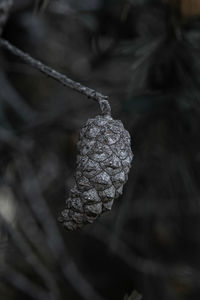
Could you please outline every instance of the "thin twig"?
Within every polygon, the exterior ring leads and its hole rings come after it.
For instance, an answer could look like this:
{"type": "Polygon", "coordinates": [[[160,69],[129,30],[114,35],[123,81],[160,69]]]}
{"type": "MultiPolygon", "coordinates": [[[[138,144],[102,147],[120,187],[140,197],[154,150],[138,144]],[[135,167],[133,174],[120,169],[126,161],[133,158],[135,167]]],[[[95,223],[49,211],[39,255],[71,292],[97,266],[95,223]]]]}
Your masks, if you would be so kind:
{"type": "Polygon", "coordinates": [[[28,54],[19,49],[6,40],[1,38],[0,41],[0,47],[9,51],[13,54],[18,57],[26,63],[31,66],[37,69],[41,72],[50,77],[56,80],[65,86],[66,86],[98,102],[100,106],[101,110],[103,114],[110,114],[111,110],[110,105],[108,101],[108,96],[106,96],[100,93],[95,90],[82,85],[82,84],[71,79],[65,75],[60,73],[57,71],[39,61],[28,54]]]}

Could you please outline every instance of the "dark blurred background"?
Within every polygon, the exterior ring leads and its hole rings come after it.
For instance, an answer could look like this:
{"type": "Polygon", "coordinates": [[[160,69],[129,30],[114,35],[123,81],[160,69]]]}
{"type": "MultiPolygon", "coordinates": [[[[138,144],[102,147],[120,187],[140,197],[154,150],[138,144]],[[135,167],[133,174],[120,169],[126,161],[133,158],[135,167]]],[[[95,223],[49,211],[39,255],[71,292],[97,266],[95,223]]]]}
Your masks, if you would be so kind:
{"type": "Polygon", "coordinates": [[[200,299],[200,185],[200,143],[199,139],[200,97],[200,5],[199,0],[15,0],[2,36],[24,51],[73,79],[110,96],[113,118],[120,119],[131,134],[134,159],[123,196],[115,201],[112,211],[104,215],[92,224],[77,232],[68,232],[56,221],[73,183],[73,176],[76,166],[76,145],[80,129],[86,120],[97,115],[100,111],[96,103],[43,75],[4,50],[0,51],[0,211],[2,216],[0,220],[0,300],[33,299],[40,300],[82,300],[141,300],[196,300],[200,299]]]}

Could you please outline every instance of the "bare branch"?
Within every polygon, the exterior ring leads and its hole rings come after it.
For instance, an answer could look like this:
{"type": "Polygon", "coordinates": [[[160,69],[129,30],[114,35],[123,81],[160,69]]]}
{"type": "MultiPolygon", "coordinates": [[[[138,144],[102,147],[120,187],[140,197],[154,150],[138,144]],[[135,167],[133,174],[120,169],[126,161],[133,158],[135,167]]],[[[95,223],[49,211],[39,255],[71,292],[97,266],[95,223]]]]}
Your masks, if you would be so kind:
{"type": "Polygon", "coordinates": [[[82,85],[81,83],[74,81],[65,75],[60,73],[39,61],[28,54],[19,49],[6,40],[1,38],[0,41],[0,47],[9,51],[13,54],[18,57],[26,63],[31,66],[37,69],[41,72],[50,77],[56,80],[65,86],[66,86],[98,102],[100,106],[101,110],[103,114],[110,114],[111,110],[110,105],[108,101],[108,96],[106,96],[100,93],[95,90],[82,85]]]}

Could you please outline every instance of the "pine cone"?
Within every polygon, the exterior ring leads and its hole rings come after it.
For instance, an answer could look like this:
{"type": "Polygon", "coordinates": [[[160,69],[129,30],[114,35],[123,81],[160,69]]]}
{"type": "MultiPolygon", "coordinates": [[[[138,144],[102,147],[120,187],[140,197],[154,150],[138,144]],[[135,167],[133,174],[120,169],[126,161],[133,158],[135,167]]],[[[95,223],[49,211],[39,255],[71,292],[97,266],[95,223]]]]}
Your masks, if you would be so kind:
{"type": "Polygon", "coordinates": [[[78,145],[79,154],[77,158],[77,169],[75,175],[75,179],[76,183],[74,187],[70,192],[70,196],[66,202],[66,209],[63,210],[59,219],[68,230],[74,230],[83,227],[86,223],[91,223],[104,212],[111,210],[114,199],[118,198],[122,194],[123,186],[128,178],[128,174],[133,156],[130,145],[130,134],[125,130],[121,121],[112,119],[111,115],[104,115],[102,116],[97,116],[93,119],[89,119],[81,130],[78,145]]]}
{"type": "Polygon", "coordinates": [[[11,7],[13,3],[13,1],[11,0],[0,0],[0,35],[1,35],[3,28],[4,24],[5,24],[8,17],[9,12],[11,7]]]}

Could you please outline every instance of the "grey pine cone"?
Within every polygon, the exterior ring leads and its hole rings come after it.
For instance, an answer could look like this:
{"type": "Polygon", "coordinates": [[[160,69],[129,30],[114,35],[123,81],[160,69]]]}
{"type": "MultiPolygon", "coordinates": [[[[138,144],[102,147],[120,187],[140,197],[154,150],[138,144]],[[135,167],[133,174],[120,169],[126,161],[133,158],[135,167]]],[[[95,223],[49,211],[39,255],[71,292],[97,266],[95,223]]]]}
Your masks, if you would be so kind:
{"type": "Polygon", "coordinates": [[[114,199],[118,198],[122,193],[124,185],[128,178],[128,174],[133,156],[130,145],[130,134],[125,130],[121,121],[112,119],[111,115],[103,115],[101,116],[97,116],[93,119],[89,119],[81,130],[78,145],[79,154],[77,158],[77,169],[75,175],[75,179],[76,183],[73,189],[71,189],[69,197],[66,202],[66,207],[61,213],[59,220],[69,230],[74,230],[83,227],[86,223],[91,223],[104,212],[111,210],[114,199]]]}
{"type": "Polygon", "coordinates": [[[0,0],[0,35],[1,35],[3,28],[4,24],[5,24],[8,17],[9,12],[12,5],[13,4],[13,0],[0,0]]]}

